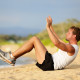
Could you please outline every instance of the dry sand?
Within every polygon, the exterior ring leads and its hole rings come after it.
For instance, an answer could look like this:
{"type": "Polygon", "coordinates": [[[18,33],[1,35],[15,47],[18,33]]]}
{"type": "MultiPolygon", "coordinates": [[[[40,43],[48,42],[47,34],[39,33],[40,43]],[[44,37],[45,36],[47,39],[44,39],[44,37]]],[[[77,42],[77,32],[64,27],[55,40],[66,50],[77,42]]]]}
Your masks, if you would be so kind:
{"type": "MultiPolygon", "coordinates": [[[[43,71],[39,69],[39,68],[35,66],[35,63],[33,64],[24,65],[15,67],[7,68],[1,68],[0,71],[0,80],[80,80],[80,50],[79,52],[76,59],[71,63],[73,64],[71,64],[64,69],[62,70],[48,71],[43,71]]],[[[20,46],[14,45],[5,45],[7,46],[2,46],[1,49],[4,49],[6,52],[5,48],[7,47],[9,51],[9,47],[12,51],[14,51],[20,46]]],[[[28,56],[26,57],[30,57],[34,59],[35,59],[35,52],[33,49],[30,53],[24,55],[25,57],[28,56]]],[[[45,47],[47,48],[49,52],[53,53],[58,49],[56,48],[52,48],[48,46],[49,47],[45,47]]]]}

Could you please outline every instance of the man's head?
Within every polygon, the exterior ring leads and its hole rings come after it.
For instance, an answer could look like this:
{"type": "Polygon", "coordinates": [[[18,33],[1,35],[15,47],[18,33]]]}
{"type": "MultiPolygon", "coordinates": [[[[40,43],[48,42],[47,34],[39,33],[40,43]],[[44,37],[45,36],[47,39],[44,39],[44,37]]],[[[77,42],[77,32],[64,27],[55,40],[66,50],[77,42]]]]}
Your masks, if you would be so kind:
{"type": "Polygon", "coordinates": [[[72,26],[72,28],[71,26],[66,34],[66,40],[70,41],[71,40],[77,40],[77,43],[80,39],[80,28],[78,27],[72,26]]]}

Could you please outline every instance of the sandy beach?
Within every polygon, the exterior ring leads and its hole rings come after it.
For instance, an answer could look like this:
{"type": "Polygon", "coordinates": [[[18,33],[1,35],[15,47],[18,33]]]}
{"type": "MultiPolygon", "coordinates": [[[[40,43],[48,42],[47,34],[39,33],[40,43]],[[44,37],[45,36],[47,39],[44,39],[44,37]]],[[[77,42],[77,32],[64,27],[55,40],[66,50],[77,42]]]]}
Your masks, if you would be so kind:
{"type": "MultiPolygon", "coordinates": [[[[75,60],[68,66],[64,69],[62,70],[48,71],[43,71],[36,66],[35,63],[26,65],[18,66],[14,67],[16,66],[12,67],[6,68],[0,68],[0,80],[80,80],[80,49],[79,52],[75,60]]],[[[16,45],[12,45],[8,46],[10,45],[4,45],[6,46],[1,46],[0,48],[4,50],[5,51],[10,49],[10,50],[14,51],[18,48],[20,47],[16,45]]],[[[29,53],[24,55],[24,57],[29,57],[34,59],[35,60],[36,60],[35,53],[35,51],[33,50],[29,53]]],[[[57,48],[56,47],[52,48],[48,46],[46,47],[49,52],[52,53],[56,52],[57,48]]]]}

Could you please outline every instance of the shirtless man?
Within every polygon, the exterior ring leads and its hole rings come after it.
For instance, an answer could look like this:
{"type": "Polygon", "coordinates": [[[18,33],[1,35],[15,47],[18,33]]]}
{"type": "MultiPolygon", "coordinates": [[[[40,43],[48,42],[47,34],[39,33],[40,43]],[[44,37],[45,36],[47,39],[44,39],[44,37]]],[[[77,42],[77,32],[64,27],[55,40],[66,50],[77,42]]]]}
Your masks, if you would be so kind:
{"type": "Polygon", "coordinates": [[[33,37],[21,47],[14,52],[9,54],[10,53],[2,52],[4,51],[0,50],[0,58],[4,61],[13,65],[15,64],[17,58],[21,56],[26,53],[30,52],[33,48],[35,49],[35,53],[37,60],[36,66],[37,66],[44,71],[51,70],[55,70],[62,69],[66,67],[68,65],[74,60],[77,55],[79,48],[77,44],[77,43],[80,39],[80,28],[78,27],[73,26],[69,28],[68,32],[66,34],[66,40],[70,42],[69,43],[65,43],[61,40],[59,38],[55,32],[52,26],[52,18],[49,16],[50,17],[46,18],[47,23],[46,26],[49,37],[54,45],[58,48],[59,48],[58,52],[54,53],[55,54],[50,54],[43,44],[41,42],[39,38],[35,36],[33,37]]]}

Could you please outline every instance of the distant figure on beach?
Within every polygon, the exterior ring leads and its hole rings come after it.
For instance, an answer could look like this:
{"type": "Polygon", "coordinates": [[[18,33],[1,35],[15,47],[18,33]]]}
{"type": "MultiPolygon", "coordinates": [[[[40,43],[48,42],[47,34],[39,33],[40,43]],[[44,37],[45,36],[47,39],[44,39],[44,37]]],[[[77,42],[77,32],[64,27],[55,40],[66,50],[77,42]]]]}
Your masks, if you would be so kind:
{"type": "Polygon", "coordinates": [[[43,70],[44,71],[55,70],[59,70],[64,68],[68,65],[76,58],[79,48],[77,44],[77,43],[80,39],[80,28],[78,27],[73,26],[69,28],[68,32],[66,34],[66,40],[70,42],[68,43],[64,43],[57,35],[54,30],[52,26],[52,18],[50,16],[47,18],[46,19],[47,22],[46,27],[49,37],[54,45],[58,48],[60,49],[55,53],[54,54],[50,54],[43,44],[41,42],[39,38],[35,36],[34,36],[22,46],[14,52],[7,53],[1,50],[0,51],[0,59],[12,65],[15,65],[16,61],[16,59],[23,55],[24,54],[28,53],[29,52],[34,48],[35,49],[35,53],[37,61],[36,66],[43,70]]]}

